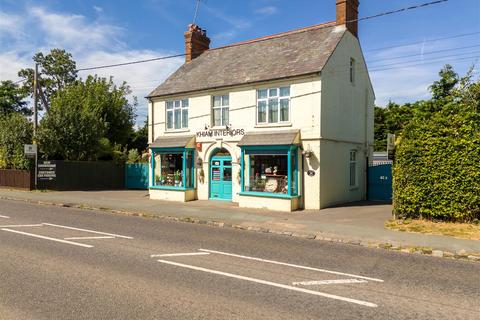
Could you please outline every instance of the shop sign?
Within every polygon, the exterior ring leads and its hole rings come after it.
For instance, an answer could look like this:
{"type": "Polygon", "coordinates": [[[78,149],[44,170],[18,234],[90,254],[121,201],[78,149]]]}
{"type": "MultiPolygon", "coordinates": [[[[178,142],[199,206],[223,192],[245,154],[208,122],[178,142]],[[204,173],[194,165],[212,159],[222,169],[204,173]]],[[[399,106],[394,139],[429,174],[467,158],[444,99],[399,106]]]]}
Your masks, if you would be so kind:
{"type": "Polygon", "coordinates": [[[50,181],[55,179],[56,177],[56,163],[53,161],[43,161],[38,164],[38,171],[37,175],[38,177],[38,181],[50,181]]]}
{"type": "Polygon", "coordinates": [[[310,169],[310,170],[307,171],[307,175],[311,177],[315,176],[315,171],[310,169]]]}
{"type": "Polygon", "coordinates": [[[242,135],[241,136],[245,135],[245,130],[243,129],[211,129],[207,130],[199,131],[196,134],[197,137],[224,137],[231,136],[229,137],[238,136],[242,135]]]}

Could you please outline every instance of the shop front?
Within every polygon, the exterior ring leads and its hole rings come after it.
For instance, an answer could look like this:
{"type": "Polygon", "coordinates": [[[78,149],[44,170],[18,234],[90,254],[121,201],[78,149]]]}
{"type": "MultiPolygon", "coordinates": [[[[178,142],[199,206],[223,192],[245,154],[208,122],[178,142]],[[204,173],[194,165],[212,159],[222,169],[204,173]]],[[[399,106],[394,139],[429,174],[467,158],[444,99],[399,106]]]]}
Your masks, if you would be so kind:
{"type": "Polygon", "coordinates": [[[238,143],[241,153],[240,159],[241,167],[241,180],[240,178],[241,190],[239,200],[239,207],[248,207],[261,208],[265,207],[264,202],[260,198],[269,198],[268,205],[269,209],[284,211],[290,211],[298,209],[300,204],[299,200],[300,196],[299,181],[302,177],[299,173],[300,138],[299,130],[288,130],[290,131],[270,132],[260,132],[248,134],[238,143]]]}
{"type": "Polygon", "coordinates": [[[157,138],[150,146],[151,157],[150,184],[150,198],[155,199],[181,201],[190,201],[196,199],[195,184],[195,170],[194,163],[195,159],[194,136],[181,136],[177,137],[165,137],[157,138]]]}
{"type": "Polygon", "coordinates": [[[284,130],[282,131],[267,131],[247,133],[231,141],[222,141],[209,140],[208,137],[188,136],[164,137],[158,138],[150,145],[151,155],[150,198],[155,199],[179,201],[185,202],[198,199],[227,201],[238,202],[240,207],[266,208],[283,211],[291,211],[300,208],[301,157],[300,134],[299,130],[284,130]],[[207,147],[202,150],[202,145],[207,147]],[[269,198],[267,203],[264,198],[269,198]]]}

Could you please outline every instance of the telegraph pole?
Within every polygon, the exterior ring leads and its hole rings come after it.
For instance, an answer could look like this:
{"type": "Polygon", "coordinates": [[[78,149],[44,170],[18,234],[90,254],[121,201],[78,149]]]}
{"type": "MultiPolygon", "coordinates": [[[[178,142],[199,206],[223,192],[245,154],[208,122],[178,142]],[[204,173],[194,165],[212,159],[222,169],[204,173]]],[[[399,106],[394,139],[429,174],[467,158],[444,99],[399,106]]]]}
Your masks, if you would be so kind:
{"type": "Polygon", "coordinates": [[[38,63],[35,63],[34,75],[33,84],[33,96],[34,104],[33,108],[34,116],[33,122],[34,130],[34,140],[35,138],[37,129],[38,121],[38,112],[37,108],[38,104],[38,96],[37,92],[38,88],[38,63]]]}

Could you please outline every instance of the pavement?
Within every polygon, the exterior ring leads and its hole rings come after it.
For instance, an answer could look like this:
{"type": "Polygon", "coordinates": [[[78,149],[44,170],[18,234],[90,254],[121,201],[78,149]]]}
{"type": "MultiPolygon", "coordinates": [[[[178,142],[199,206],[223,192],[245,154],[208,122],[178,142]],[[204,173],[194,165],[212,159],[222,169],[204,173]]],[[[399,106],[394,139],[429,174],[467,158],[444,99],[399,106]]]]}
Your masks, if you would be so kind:
{"type": "Polygon", "coordinates": [[[453,237],[402,232],[386,229],[383,224],[391,218],[392,206],[388,204],[375,202],[360,202],[319,210],[307,210],[288,213],[259,209],[251,209],[239,208],[237,204],[220,201],[196,201],[181,203],[168,201],[150,200],[147,191],[128,190],[108,191],[49,191],[43,192],[0,189],[0,199],[11,199],[34,202],[98,209],[120,213],[156,217],[244,229],[261,232],[267,232],[313,239],[347,243],[371,247],[376,247],[430,255],[480,260],[480,241],[459,239],[453,237]]]}
{"type": "Polygon", "coordinates": [[[480,264],[465,260],[451,260],[324,241],[320,241],[197,224],[182,223],[170,220],[144,218],[101,211],[37,204],[21,201],[0,200],[0,320],[21,319],[81,319],[276,319],[382,319],[432,319],[480,319],[480,264]]]}

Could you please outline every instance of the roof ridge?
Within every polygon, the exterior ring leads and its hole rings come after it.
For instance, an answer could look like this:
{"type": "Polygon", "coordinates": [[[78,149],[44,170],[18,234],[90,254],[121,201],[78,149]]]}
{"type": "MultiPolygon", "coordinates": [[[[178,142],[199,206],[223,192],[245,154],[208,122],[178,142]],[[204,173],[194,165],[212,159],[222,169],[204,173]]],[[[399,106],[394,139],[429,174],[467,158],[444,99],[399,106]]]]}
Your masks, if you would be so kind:
{"type": "Polygon", "coordinates": [[[332,27],[336,25],[336,21],[332,21],[324,23],[305,27],[299,29],[295,29],[262,37],[242,41],[228,45],[223,46],[206,50],[210,51],[232,47],[240,46],[241,45],[273,39],[278,38],[289,35],[308,31],[318,29],[324,28],[332,26],[332,27]]]}

